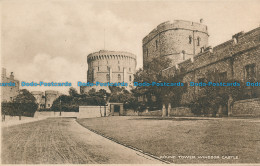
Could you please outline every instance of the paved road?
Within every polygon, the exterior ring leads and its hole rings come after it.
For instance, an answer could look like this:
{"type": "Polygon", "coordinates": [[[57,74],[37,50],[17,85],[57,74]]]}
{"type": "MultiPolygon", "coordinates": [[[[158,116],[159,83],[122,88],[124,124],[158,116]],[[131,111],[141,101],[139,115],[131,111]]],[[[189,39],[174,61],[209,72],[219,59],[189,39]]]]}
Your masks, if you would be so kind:
{"type": "Polygon", "coordinates": [[[161,162],[118,144],[115,143],[92,132],[79,125],[73,118],[52,118],[43,120],[9,127],[4,127],[2,130],[2,164],[61,164],[65,163],[76,164],[100,163],[113,164],[140,164],[144,163],[149,164],[153,163],[157,164],[161,162]]]}

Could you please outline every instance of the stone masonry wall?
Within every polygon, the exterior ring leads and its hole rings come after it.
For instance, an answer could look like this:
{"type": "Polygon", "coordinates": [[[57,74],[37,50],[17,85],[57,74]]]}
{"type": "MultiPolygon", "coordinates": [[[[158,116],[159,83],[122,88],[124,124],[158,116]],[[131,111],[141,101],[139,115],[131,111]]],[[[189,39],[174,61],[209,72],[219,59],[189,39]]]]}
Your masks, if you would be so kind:
{"type": "Polygon", "coordinates": [[[200,53],[201,47],[208,47],[208,37],[207,26],[203,25],[203,24],[180,20],[176,20],[172,22],[166,22],[159,25],[143,39],[143,61],[144,65],[149,62],[153,58],[159,56],[167,56],[172,59],[172,66],[194,56],[194,52],[195,54],[200,53]],[[189,41],[191,37],[191,42],[189,41]]]}
{"type": "Polygon", "coordinates": [[[237,101],[235,102],[232,110],[232,116],[251,116],[260,117],[260,98],[258,98],[256,99],[243,100],[237,101]]]}
{"type": "MultiPolygon", "coordinates": [[[[192,63],[192,60],[187,60],[179,64],[178,65],[179,70],[183,70],[184,76],[183,82],[188,83],[192,81],[197,82],[199,78],[203,78],[207,72],[216,70],[219,72],[227,72],[227,78],[231,80],[231,79],[243,82],[245,82],[245,66],[253,63],[256,67],[257,82],[260,80],[260,28],[257,28],[247,33],[242,33],[238,38],[237,42],[230,40],[213,48],[213,51],[206,51],[195,56],[192,63]]],[[[193,100],[194,96],[198,95],[200,87],[189,87],[188,85],[187,92],[183,94],[182,99],[182,103],[189,103],[193,100]]],[[[256,88],[257,91],[260,88],[256,88]]]]}

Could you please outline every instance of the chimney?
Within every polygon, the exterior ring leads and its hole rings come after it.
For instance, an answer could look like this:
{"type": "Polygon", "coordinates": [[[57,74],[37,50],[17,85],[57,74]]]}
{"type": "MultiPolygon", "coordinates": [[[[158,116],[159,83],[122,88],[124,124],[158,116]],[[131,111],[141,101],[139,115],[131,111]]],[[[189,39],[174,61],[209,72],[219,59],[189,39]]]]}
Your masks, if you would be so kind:
{"type": "Polygon", "coordinates": [[[14,80],[14,77],[13,72],[11,72],[10,77],[11,80],[14,80]]]}

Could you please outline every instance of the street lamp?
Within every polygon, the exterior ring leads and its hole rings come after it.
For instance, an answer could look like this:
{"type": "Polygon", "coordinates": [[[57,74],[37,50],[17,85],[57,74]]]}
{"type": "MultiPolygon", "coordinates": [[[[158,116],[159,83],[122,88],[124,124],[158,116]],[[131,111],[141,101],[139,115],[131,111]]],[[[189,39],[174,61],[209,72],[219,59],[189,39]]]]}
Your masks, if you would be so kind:
{"type": "Polygon", "coordinates": [[[106,117],[106,106],[107,102],[106,104],[107,95],[105,93],[104,98],[105,102],[104,113],[104,117],[106,117]]]}
{"type": "Polygon", "coordinates": [[[61,98],[60,100],[60,117],[61,115],[61,98]]]}

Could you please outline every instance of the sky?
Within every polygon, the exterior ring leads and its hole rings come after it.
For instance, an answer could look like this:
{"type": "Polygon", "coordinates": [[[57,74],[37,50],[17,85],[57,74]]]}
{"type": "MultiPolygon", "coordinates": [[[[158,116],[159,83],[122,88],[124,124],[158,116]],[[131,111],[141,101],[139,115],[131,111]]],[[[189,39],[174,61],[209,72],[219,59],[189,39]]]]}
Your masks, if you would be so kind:
{"type": "MultiPolygon", "coordinates": [[[[34,81],[57,82],[72,82],[74,87],[78,89],[77,85],[77,81],[86,82],[87,76],[87,55],[102,49],[131,52],[137,56],[137,68],[142,68],[142,39],[160,23],[170,20],[186,20],[196,22],[203,18],[204,24],[208,26],[209,36],[209,45],[215,46],[231,39],[232,35],[242,31],[246,32],[260,26],[260,0],[202,0],[142,1],[112,1],[108,0],[102,1],[78,0],[1,0],[1,7],[1,66],[7,68],[7,73],[14,72],[15,78],[21,81],[30,82],[34,81]]],[[[34,87],[28,87],[29,90],[45,90],[52,89],[67,93],[68,88],[56,87],[48,87],[44,88],[34,87]]]]}

